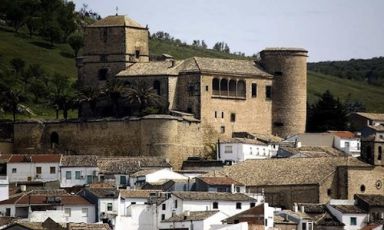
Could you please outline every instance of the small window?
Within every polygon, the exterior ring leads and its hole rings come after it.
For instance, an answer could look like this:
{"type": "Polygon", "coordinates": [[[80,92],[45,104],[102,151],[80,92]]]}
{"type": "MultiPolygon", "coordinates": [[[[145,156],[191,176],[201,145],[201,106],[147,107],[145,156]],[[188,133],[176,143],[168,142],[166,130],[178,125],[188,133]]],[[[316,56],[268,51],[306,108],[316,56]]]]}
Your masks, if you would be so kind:
{"type": "Polygon", "coordinates": [[[36,167],[36,174],[41,174],[42,172],[42,168],[40,167],[36,167]]]}
{"type": "Polygon", "coordinates": [[[215,111],[215,115],[214,113],[215,118],[217,118],[217,111],[215,111]]]}
{"type": "Polygon", "coordinates": [[[139,59],[140,55],[140,50],[136,50],[135,53],[136,60],[137,59],[139,59]]]}
{"type": "Polygon", "coordinates": [[[332,193],[330,192],[332,192],[331,189],[327,189],[327,195],[330,196],[331,196],[332,193]]]}
{"type": "Polygon", "coordinates": [[[79,171],[75,171],[75,179],[79,180],[81,177],[81,172],[79,171]]]}
{"type": "Polygon", "coordinates": [[[232,146],[225,146],[224,153],[232,153],[232,146]]]}
{"type": "Polygon", "coordinates": [[[272,97],[272,87],[270,86],[266,86],[266,99],[271,99],[272,97]]]}
{"type": "Polygon", "coordinates": [[[132,205],[136,204],[136,202],[131,202],[131,206],[132,205]]]}
{"type": "Polygon", "coordinates": [[[11,208],[6,208],[5,215],[6,216],[8,216],[8,218],[11,214],[11,208]]]}
{"type": "Polygon", "coordinates": [[[164,204],[166,203],[162,204],[162,210],[166,210],[166,204],[164,204]]]}
{"type": "Polygon", "coordinates": [[[112,203],[107,203],[107,211],[112,211],[113,209],[113,207],[112,203]]]}
{"type": "Polygon", "coordinates": [[[253,202],[250,203],[250,208],[255,207],[255,203],[253,202]]]}
{"type": "Polygon", "coordinates": [[[206,91],[209,91],[209,86],[207,84],[206,89],[206,91]]]}
{"type": "Polygon", "coordinates": [[[88,208],[82,208],[82,217],[88,217],[88,208]]]}
{"type": "Polygon", "coordinates": [[[224,118],[224,112],[221,113],[221,118],[224,118]]]}
{"type": "Polygon", "coordinates": [[[240,193],[240,187],[236,187],[236,192],[239,193],[240,193]]]}
{"type": "Polygon", "coordinates": [[[363,192],[365,192],[366,188],[365,185],[361,185],[360,187],[360,191],[363,192]]]}
{"type": "Polygon", "coordinates": [[[192,113],[192,108],[190,107],[187,108],[187,113],[192,113]]]}
{"type": "Polygon", "coordinates": [[[236,120],[236,114],[235,113],[231,113],[230,117],[230,121],[233,122],[237,121],[236,120]]]}
{"type": "Polygon", "coordinates": [[[56,167],[50,167],[50,174],[55,174],[56,172],[56,167]]]}
{"type": "Polygon", "coordinates": [[[213,209],[218,209],[218,202],[213,202],[213,209]]]}
{"type": "Polygon", "coordinates": [[[161,220],[165,220],[165,214],[161,214],[161,220]]]}
{"type": "Polygon", "coordinates": [[[257,84],[256,83],[252,83],[252,97],[257,97],[257,84]]]}
{"type": "Polygon", "coordinates": [[[12,173],[17,173],[17,169],[16,168],[12,168],[12,173]]]}
{"type": "Polygon", "coordinates": [[[354,226],[357,225],[357,221],[356,217],[350,217],[350,225],[354,226]]]}
{"type": "Polygon", "coordinates": [[[281,71],[277,71],[273,74],[276,76],[282,76],[282,72],[281,71]]]}
{"type": "Polygon", "coordinates": [[[220,128],[220,132],[223,133],[225,133],[225,126],[221,126],[220,128]]]}
{"type": "Polygon", "coordinates": [[[174,203],[174,208],[177,208],[178,206],[178,201],[176,199],[174,203]]]}
{"type": "Polygon", "coordinates": [[[236,205],[236,209],[241,209],[241,202],[237,202],[236,205]]]}
{"type": "Polygon", "coordinates": [[[108,68],[103,68],[99,70],[98,75],[98,79],[102,81],[105,80],[107,80],[108,76],[109,70],[108,68]]]}
{"type": "Polygon", "coordinates": [[[66,179],[71,179],[71,174],[72,176],[71,172],[72,171],[66,171],[66,179]]]}
{"type": "Polygon", "coordinates": [[[64,208],[64,213],[66,217],[71,217],[71,208],[64,208]]]}
{"type": "Polygon", "coordinates": [[[234,221],[234,224],[238,224],[239,222],[238,218],[237,220],[236,218],[234,221]]]}

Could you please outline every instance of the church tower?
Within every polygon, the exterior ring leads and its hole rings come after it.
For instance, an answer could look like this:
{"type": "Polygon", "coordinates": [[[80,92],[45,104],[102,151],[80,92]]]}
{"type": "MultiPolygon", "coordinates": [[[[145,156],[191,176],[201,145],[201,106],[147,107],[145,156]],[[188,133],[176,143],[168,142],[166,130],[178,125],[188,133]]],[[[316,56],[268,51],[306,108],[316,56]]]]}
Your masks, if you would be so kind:
{"type": "Polygon", "coordinates": [[[143,26],[126,16],[109,16],[92,24],[86,27],[84,33],[84,41],[83,56],[77,60],[79,87],[87,87],[100,88],[105,85],[106,81],[111,79],[118,73],[123,70],[132,63],[139,62],[149,62],[148,36],[149,36],[148,28],[143,26]]]}
{"type": "Polygon", "coordinates": [[[368,126],[362,130],[361,143],[361,159],[367,163],[377,166],[384,166],[384,156],[383,152],[384,148],[384,126],[382,125],[370,125],[368,126]]]}

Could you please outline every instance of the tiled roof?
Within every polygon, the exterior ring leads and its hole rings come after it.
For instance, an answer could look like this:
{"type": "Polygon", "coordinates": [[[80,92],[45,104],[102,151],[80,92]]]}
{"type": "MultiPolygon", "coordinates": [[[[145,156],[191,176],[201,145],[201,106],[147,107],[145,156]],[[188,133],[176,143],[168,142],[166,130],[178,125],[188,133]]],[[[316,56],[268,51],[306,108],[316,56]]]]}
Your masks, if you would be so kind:
{"type": "Polygon", "coordinates": [[[304,146],[325,146],[332,147],[333,145],[334,136],[332,134],[328,133],[304,133],[300,134],[294,135],[293,136],[286,138],[288,139],[295,138],[296,141],[301,142],[301,145],[304,146]]]}
{"type": "Polygon", "coordinates": [[[226,201],[254,201],[255,199],[244,194],[240,193],[229,193],[221,192],[223,193],[209,192],[173,192],[172,194],[177,197],[183,200],[197,200],[226,201]]]}
{"type": "Polygon", "coordinates": [[[159,157],[115,157],[111,158],[99,158],[97,162],[98,168],[99,166],[100,173],[109,174],[131,174],[140,170],[141,169],[154,167],[158,168],[163,167],[171,168],[170,164],[164,159],[159,157]]]}
{"type": "Polygon", "coordinates": [[[158,190],[132,190],[120,189],[120,194],[122,198],[149,198],[151,194],[160,191],[158,190]]]}
{"type": "Polygon", "coordinates": [[[209,171],[215,169],[219,169],[223,168],[223,162],[219,160],[187,160],[182,162],[182,170],[202,170],[209,171]]]}
{"type": "Polygon", "coordinates": [[[280,150],[281,151],[283,150],[290,153],[293,155],[297,155],[294,157],[342,157],[348,155],[343,152],[332,147],[328,147],[324,146],[323,147],[311,146],[305,146],[298,148],[282,146],[281,145],[280,150]]]}
{"type": "Polygon", "coordinates": [[[371,167],[371,166],[355,158],[349,157],[320,157],[318,158],[287,158],[273,159],[251,160],[247,160],[231,166],[228,166],[221,170],[217,170],[208,173],[204,176],[228,176],[239,182],[249,186],[274,185],[313,184],[319,184],[324,179],[336,171],[337,166],[356,166],[371,167]]]}
{"type": "Polygon", "coordinates": [[[231,184],[238,185],[244,185],[236,181],[229,177],[199,177],[196,179],[198,179],[209,185],[233,185],[231,184]]]}
{"type": "Polygon", "coordinates": [[[356,114],[360,115],[361,116],[371,120],[375,120],[384,121],[384,113],[369,113],[357,112],[356,114]]]}
{"type": "Polygon", "coordinates": [[[219,142],[223,144],[227,144],[238,143],[246,144],[261,145],[266,145],[266,144],[256,139],[242,138],[228,138],[224,139],[220,139],[219,142]]]}
{"type": "Polygon", "coordinates": [[[119,195],[119,190],[118,190],[114,188],[87,188],[84,190],[86,190],[91,193],[95,195],[96,197],[101,198],[117,198],[119,195]]]}
{"type": "Polygon", "coordinates": [[[342,213],[353,214],[362,214],[366,213],[365,211],[361,209],[354,205],[332,205],[332,207],[333,207],[342,213]]]}
{"type": "Polygon", "coordinates": [[[252,218],[256,223],[257,224],[264,224],[264,204],[263,204],[256,206],[232,216],[223,220],[222,221],[222,222],[227,223],[232,223],[236,220],[243,219],[247,219],[252,218]]]}
{"type": "Polygon", "coordinates": [[[363,201],[368,204],[368,205],[372,207],[373,206],[379,206],[384,207],[384,194],[382,195],[364,194],[358,194],[354,195],[355,199],[359,199],[363,201]]]}
{"type": "Polygon", "coordinates": [[[97,156],[95,155],[63,155],[61,163],[62,167],[97,167],[97,156]]]}
{"type": "Polygon", "coordinates": [[[4,154],[0,152],[0,163],[4,163],[8,162],[10,158],[12,155],[13,154],[4,154]]]}
{"type": "Polygon", "coordinates": [[[97,27],[116,26],[124,26],[140,28],[145,28],[137,22],[130,18],[126,16],[122,15],[117,15],[119,16],[109,16],[103,19],[97,21],[89,26],[90,27],[97,27]]]}
{"type": "Polygon", "coordinates": [[[344,226],[344,224],[342,223],[334,216],[328,211],[325,204],[309,203],[300,203],[299,206],[304,206],[305,213],[312,218],[313,221],[315,221],[316,225],[327,226],[344,226]]]}
{"type": "Polygon", "coordinates": [[[60,163],[61,157],[61,155],[59,154],[32,154],[28,155],[22,154],[13,154],[10,158],[8,162],[9,163],[27,163],[31,162],[38,163],[60,163]]]}
{"type": "Polygon", "coordinates": [[[68,230],[111,230],[111,229],[108,224],[104,223],[99,223],[101,224],[95,223],[68,223],[68,230]]]}
{"type": "Polygon", "coordinates": [[[175,181],[173,180],[160,180],[162,181],[148,183],[147,181],[145,184],[140,189],[151,190],[170,191],[175,184],[175,181]]]}
{"type": "Polygon", "coordinates": [[[184,212],[178,215],[173,216],[166,220],[161,221],[163,222],[174,222],[195,221],[199,221],[204,220],[210,217],[219,212],[220,211],[192,211],[188,212],[184,212]]]}
{"type": "Polygon", "coordinates": [[[302,48],[290,47],[268,47],[263,50],[264,51],[277,51],[275,52],[283,51],[300,52],[308,52],[308,51],[302,48]]]}
{"type": "Polygon", "coordinates": [[[49,197],[58,198],[54,201],[56,201],[55,205],[90,205],[90,203],[82,197],[78,195],[66,194],[57,193],[57,194],[38,193],[32,192],[27,192],[25,193],[21,193],[14,196],[6,200],[2,201],[0,201],[0,205],[7,204],[28,205],[28,204],[35,205],[52,205],[52,203],[49,203],[48,200],[49,197]]]}
{"type": "Polygon", "coordinates": [[[330,133],[341,138],[348,139],[353,139],[358,138],[353,132],[347,131],[327,131],[330,133]]]}
{"type": "Polygon", "coordinates": [[[158,75],[165,76],[174,75],[174,76],[178,75],[180,67],[181,62],[183,61],[175,61],[174,65],[172,65],[172,61],[155,61],[151,62],[141,62],[135,63],[129,66],[124,70],[120,72],[115,76],[120,77],[141,76],[154,76],[158,75]]]}
{"type": "Polygon", "coordinates": [[[160,168],[156,168],[154,169],[146,169],[140,170],[130,175],[132,177],[138,177],[145,176],[147,175],[158,171],[162,169],[160,168]]]}

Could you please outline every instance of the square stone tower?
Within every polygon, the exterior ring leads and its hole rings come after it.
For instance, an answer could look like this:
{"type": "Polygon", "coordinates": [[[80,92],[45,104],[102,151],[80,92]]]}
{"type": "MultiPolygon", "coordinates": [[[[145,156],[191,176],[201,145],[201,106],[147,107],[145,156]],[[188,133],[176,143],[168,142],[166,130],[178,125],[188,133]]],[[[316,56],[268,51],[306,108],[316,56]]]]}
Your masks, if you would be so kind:
{"type": "Polygon", "coordinates": [[[86,27],[84,34],[84,42],[83,57],[77,59],[78,75],[79,83],[80,87],[90,87],[99,88],[105,85],[106,81],[115,77],[116,74],[124,69],[131,64],[137,62],[149,62],[148,36],[149,36],[148,28],[143,26],[126,16],[109,16],[92,24],[86,27]]]}

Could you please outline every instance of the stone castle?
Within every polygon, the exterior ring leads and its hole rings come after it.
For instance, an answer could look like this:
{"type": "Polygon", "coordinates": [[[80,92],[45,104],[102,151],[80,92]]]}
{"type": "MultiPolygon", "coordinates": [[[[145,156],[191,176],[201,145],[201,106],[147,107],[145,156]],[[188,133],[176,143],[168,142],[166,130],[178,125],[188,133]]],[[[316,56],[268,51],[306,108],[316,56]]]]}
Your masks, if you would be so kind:
{"type": "MultiPolygon", "coordinates": [[[[85,45],[82,57],[77,59],[79,86],[100,89],[110,80],[115,79],[123,82],[128,87],[138,81],[143,81],[152,87],[157,93],[168,101],[168,109],[171,115],[151,115],[143,117],[127,117],[119,119],[109,119],[89,120],[89,107],[86,103],[81,106],[80,118],[88,118],[70,122],[21,122],[15,125],[15,152],[41,151],[54,147],[63,151],[80,154],[133,155],[157,155],[166,156],[176,165],[188,156],[203,153],[206,146],[216,142],[218,137],[230,137],[233,132],[245,132],[277,135],[283,137],[293,134],[305,132],[306,117],[307,81],[306,69],[307,51],[299,48],[269,48],[261,51],[258,60],[239,60],[197,57],[177,61],[165,54],[162,61],[150,61],[148,28],[125,16],[109,16],[85,28],[85,45]]],[[[107,102],[99,101],[97,111],[101,114],[110,107],[107,102]]]]}

